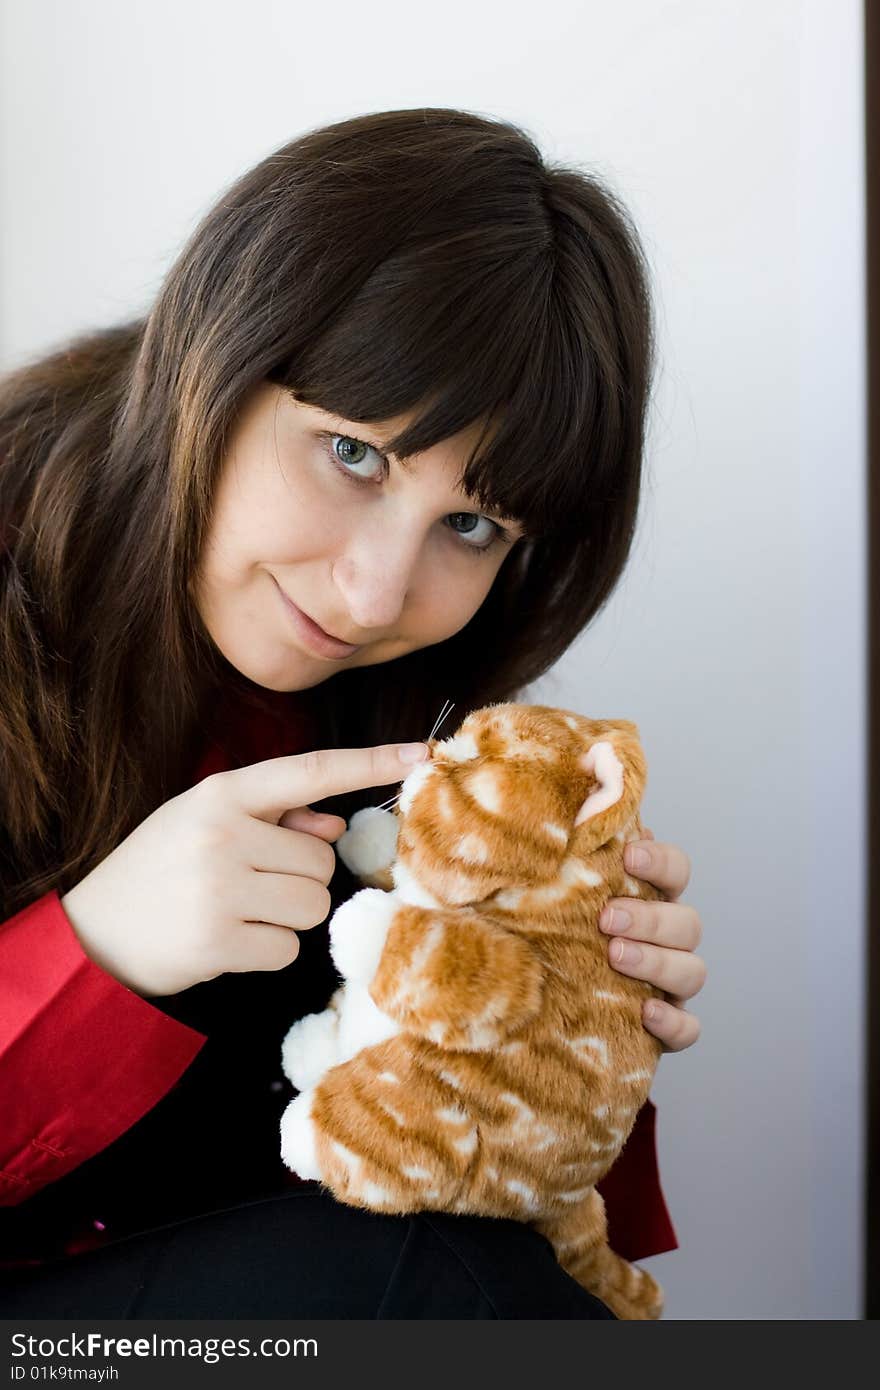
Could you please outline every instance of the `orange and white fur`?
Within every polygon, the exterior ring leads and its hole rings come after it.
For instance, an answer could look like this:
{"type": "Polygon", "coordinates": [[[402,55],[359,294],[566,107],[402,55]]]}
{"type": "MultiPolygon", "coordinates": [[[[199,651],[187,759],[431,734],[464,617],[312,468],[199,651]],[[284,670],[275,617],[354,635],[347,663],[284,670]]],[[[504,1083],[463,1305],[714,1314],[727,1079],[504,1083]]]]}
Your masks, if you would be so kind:
{"type": "Polygon", "coordinates": [[[647,771],[635,724],[622,720],[594,720],[553,707],[496,703],[471,713],[452,738],[428,741],[432,755],[403,781],[396,814],[372,808],[356,814],[336,847],[354,872],[370,883],[337,909],[330,923],[331,955],[344,980],[325,1011],[295,1022],[282,1044],[283,1069],[298,1091],[281,1120],[282,1158],[302,1178],[320,1180],[344,1203],[395,1214],[431,1209],[527,1220],[549,1239],[562,1266],[623,1319],[659,1318],[663,1293],[650,1275],[620,1258],[608,1246],[603,1202],[595,1187],[617,1157],[650,1090],[661,1045],[641,1025],[642,1001],[659,990],[612,970],[597,918],[609,898],[629,895],[655,900],[664,894],[625,873],[623,844],[642,835],[639,811],[647,771]]]}

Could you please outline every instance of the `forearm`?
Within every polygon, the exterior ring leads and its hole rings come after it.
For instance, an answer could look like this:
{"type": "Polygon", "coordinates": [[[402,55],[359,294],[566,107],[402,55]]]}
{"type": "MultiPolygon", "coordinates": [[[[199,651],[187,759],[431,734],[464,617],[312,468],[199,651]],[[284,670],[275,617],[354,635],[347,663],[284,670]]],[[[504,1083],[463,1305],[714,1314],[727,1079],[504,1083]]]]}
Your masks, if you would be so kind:
{"type": "Polygon", "coordinates": [[[84,954],[57,896],[53,891],[0,925],[0,978],[4,982],[0,1020],[0,1205],[15,1205],[60,1178],[125,1132],[167,1093],[204,1044],[204,1035],[177,1022],[116,981],[84,954]]]}

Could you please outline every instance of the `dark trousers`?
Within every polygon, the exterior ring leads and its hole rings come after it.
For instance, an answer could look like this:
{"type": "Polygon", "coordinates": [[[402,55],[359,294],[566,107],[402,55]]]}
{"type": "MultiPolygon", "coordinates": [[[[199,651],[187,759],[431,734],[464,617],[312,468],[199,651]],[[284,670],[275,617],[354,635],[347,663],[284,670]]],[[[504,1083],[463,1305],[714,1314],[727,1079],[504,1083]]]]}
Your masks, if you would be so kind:
{"type": "Polygon", "coordinates": [[[562,1270],[548,1241],[526,1225],[511,1221],[428,1212],[410,1216],[381,1215],[342,1205],[320,1189],[310,1188],[231,1207],[137,1234],[94,1251],[0,1277],[0,1312],[4,1317],[117,1318],[542,1319],[612,1319],[613,1314],[562,1270]]]}

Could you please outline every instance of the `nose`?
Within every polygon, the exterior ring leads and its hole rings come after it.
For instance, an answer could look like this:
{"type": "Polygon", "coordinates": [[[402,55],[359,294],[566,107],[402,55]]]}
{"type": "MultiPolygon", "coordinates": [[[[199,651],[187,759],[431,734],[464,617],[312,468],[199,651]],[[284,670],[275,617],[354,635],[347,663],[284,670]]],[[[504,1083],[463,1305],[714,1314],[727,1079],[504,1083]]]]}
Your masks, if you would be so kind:
{"type": "Polygon", "coordinates": [[[371,535],[361,536],[359,544],[350,546],[331,564],[331,577],[343,600],[352,622],[364,634],[373,629],[389,629],[399,620],[411,590],[420,546],[411,538],[387,543],[384,534],[374,531],[371,535]]]}

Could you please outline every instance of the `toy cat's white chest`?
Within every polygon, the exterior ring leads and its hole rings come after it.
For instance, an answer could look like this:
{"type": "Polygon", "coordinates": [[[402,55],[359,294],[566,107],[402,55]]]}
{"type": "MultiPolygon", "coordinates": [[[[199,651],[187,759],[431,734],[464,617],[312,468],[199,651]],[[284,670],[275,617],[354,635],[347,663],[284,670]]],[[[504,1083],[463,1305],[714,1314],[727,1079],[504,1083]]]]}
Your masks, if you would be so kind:
{"type": "Polygon", "coordinates": [[[397,1034],[401,1031],[400,1025],[377,1007],[369,993],[368,986],[361,983],[348,982],[344,989],[339,1025],[338,1060],[343,1061],[352,1057],[363,1048],[371,1046],[397,1034]]]}
{"type": "Polygon", "coordinates": [[[330,949],[333,960],[346,983],[338,993],[339,1025],[339,1060],[346,1060],[360,1050],[401,1032],[400,1025],[380,1010],[369,995],[369,986],[376,972],[390,925],[398,906],[398,895],[367,887],[361,890],[338,908],[330,924],[330,949]]]}

